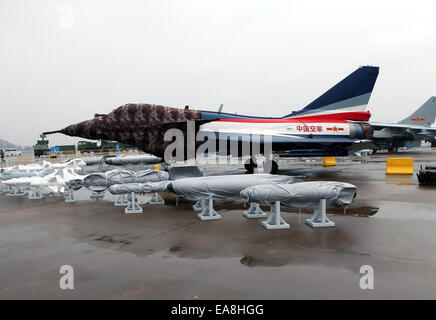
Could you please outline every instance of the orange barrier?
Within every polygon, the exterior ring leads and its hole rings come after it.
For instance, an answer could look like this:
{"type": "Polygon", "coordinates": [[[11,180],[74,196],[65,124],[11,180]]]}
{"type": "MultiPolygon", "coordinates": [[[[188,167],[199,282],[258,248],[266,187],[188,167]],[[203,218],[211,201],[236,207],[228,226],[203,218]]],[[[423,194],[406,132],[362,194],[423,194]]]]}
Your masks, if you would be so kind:
{"type": "Polygon", "coordinates": [[[322,165],[325,166],[336,166],[336,162],[335,157],[324,157],[323,160],[322,165]]]}
{"type": "Polygon", "coordinates": [[[387,175],[392,174],[405,174],[409,175],[413,174],[413,158],[387,158],[386,161],[386,173],[387,175]]]}

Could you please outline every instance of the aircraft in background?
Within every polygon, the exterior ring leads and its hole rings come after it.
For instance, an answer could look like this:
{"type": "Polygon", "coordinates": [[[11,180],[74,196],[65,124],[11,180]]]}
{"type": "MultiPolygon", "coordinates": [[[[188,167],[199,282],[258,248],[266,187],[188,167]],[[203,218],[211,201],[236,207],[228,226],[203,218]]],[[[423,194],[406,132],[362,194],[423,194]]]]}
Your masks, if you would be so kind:
{"type": "MultiPolygon", "coordinates": [[[[220,155],[229,155],[230,141],[236,141],[240,144],[245,141],[250,142],[250,149],[255,144],[260,144],[260,154],[264,153],[265,142],[271,142],[272,153],[287,157],[314,156],[347,156],[349,152],[369,148],[364,144],[372,138],[373,130],[368,121],[371,115],[366,109],[378,75],[379,67],[365,66],[359,68],[301,110],[293,112],[282,117],[258,117],[227,113],[210,111],[174,108],[147,104],[127,104],[118,108],[107,114],[99,114],[93,119],[71,125],[63,129],[46,133],[46,134],[59,133],[95,140],[103,139],[117,141],[141,148],[143,151],[164,158],[165,150],[173,142],[164,140],[165,133],[170,129],[177,129],[183,132],[185,149],[192,139],[196,149],[207,141],[215,146],[220,155]],[[198,132],[209,137],[201,141],[194,140],[198,132]],[[193,121],[195,132],[189,134],[188,127],[193,121]],[[220,149],[223,145],[225,150],[220,149]]],[[[270,160],[269,164],[263,165],[274,174],[279,169],[276,161],[270,160]]],[[[247,171],[252,172],[257,165],[251,157],[245,164],[247,171]]],[[[237,156],[253,155],[249,149],[247,154],[241,154],[243,148],[239,147],[237,156]]],[[[186,149],[183,156],[187,159],[191,156],[186,149]]]]}
{"type": "Polygon", "coordinates": [[[375,152],[379,149],[386,149],[391,152],[397,152],[399,148],[404,147],[409,148],[420,147],[422,140],[429,142],[434,146],[436,139],[436,128],[431,127],[434,123],[436,115],[436,97],[434,96],[427,100],[424,104],[409,116],[397,123],[385,123],[369,122],[374,129],[373,140],[377,148],[374,148],[373,152],[375,152]]]}

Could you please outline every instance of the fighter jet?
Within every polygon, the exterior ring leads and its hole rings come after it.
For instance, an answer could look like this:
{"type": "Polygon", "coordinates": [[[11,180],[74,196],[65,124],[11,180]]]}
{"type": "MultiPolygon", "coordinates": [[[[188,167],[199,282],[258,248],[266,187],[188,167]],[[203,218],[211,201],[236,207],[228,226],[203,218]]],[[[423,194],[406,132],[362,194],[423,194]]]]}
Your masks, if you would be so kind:
{"type": "MultiPolygon", "coordinates": [[[[257,143],[260,147],[260,153],[264,153],[266,142],[271,146],[271,151],[282,156],[331,156],[348,155],[349,151],[368,148],[361,143],[372,139],[373,129],[368,123],[371,114],[366,109],[378,75],[379,67],[365,66],[359,68],[301,110],[293,112],[282,117],[261,117],[235,114],[212,111],[193,110],[188,107],[181,109],[148,104],[126,104],[107,114],[96,114],[96,118],[71,125],[63,129],[46,133],[46,134],[59,133],[95,140],[100,139],[113,140],[135,146],[150,154],[164,158],[166,148],[173,142],[163,138],[168,129],[180,129],[184,135],[185,158],[189,157],[187,146],[192,135],[196,137],[198,133],[208,138],[194,143],[197,148],[208,140],[210,144],[216,144],[219,155],[228,154],[230,141],[257,143]],[[193,125],[194,133],[187,134],[189,125],[193,125]]],[[[245,165],[247,171],[252,172],[256,164],[251,158],[245,165]]],[[[276,172],[278,168],[277,163],[271,160],[270,172],[276,172]]],[[[252,149],[248,152],[252,156],[252,149]]],[[[238,156],[244,156],[238,152],[238,156]]]]}
{"type": "Polygon", "coordinates": [[[385,123],[369,122],[374,129],[373,140],[377,148],[374,148],[373,153],[380,149],[386,149],[390,152],[397,152],[400,147],[412,148],[420,146],[422,141],[432,142],[432,146],[436,141],[436,127],[431,127],[434,123],[436,115],[436,97],[432,96],[425,103],[409,116],[397,123],[385,123]]]}

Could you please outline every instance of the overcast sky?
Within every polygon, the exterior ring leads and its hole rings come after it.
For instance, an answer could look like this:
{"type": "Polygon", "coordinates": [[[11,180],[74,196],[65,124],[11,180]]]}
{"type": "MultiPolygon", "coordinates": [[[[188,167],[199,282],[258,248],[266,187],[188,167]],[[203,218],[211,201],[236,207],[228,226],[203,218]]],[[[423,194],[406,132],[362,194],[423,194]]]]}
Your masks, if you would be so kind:
{"type": "MultiPolygon", "coordinates": [[[[124,1],[92,0],[12,1],[0,0],[0,137],[15,143],[33,145],[41,131],[59,129],[73,123],[92,118],[94,113],[106,113],[123,104],[133,102],[160,104],[166,106],[216,110],[222,102],[225,111],[265,116],[280,116],[303,107],[362,64],[380,66],[380,72],[368,109],[373,115],[371,120],[395,122],[407,116],[431,96],[436,95],[436,1],[372,1],[322,1],[150,0],[124,1]]],[[[75,143],[77,139],[59,135],[50,136],[50,145],[75,143]]]]}

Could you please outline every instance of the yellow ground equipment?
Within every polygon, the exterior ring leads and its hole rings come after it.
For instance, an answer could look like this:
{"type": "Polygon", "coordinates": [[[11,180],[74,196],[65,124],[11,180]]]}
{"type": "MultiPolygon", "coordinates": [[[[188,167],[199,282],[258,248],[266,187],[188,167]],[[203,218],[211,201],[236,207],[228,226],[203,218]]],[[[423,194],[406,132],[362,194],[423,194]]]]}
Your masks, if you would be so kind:
{"type": "Polygon", "coordinates": [[[413,174],[413,158],[387,158],[386,161],[386,173],[387,175],[392,174],[409,174],[409,175],[413,174]]]}
{"type": "Polygon", "coordinates": [[[335,157],[324,157],[323,160],[322,165],[325,166],[336,166],[336,162],[335,157]]]}

